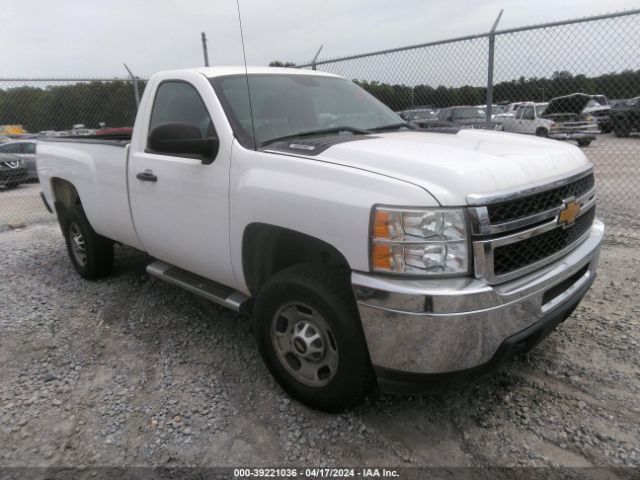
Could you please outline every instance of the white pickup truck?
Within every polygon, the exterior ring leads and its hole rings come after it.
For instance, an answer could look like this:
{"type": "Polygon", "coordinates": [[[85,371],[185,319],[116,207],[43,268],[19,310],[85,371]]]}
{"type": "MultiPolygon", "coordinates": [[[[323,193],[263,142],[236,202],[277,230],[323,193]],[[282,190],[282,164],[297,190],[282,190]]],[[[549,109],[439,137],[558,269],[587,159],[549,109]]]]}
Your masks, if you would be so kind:
{"type": "Polygon", "coordinates": [[[148,273],[234,310],[254,314],[257,345],[271,373],[289,394],[315,408],[334,411],[359,403],[374,386],[391,391],[420,391],[442,379],[466,378],[534,345],[569,316],[594,281],[604,225],[595,218],[596,194],[592,166],[578,147],[547,139],[479,130],[433,133],[416,130],[354,83],[334,75],[296,69],[244,68],[202,68],[161,72],[151,78],[145,90],[131,138],[42,138],[36,152],[44,202],[57,214],[73,266],[85,279],[99,279],[112,271],[115,241],[140,249],[157,259],[147,267],[148,273]]]}
{"type": "Polygon", "coordinates": [[[590,115],[583,115],[583,110],[588,103],[591,97],[583,94],[574,94],[568,96],[556,98],[547,103],[522,102],[516,108],[515,114],[503,117],[499,121],[503,131],[528,134],[562,140],[574,140],[582,147],[589,146],[599,132],[598,125],[590,115]]]}

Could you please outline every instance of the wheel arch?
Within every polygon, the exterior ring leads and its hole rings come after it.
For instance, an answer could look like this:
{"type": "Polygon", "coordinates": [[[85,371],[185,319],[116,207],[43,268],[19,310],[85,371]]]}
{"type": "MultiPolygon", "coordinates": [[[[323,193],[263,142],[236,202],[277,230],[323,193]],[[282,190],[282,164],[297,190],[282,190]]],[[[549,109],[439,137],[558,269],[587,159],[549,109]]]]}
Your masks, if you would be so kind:
{"type": "Polygon", "coordinates": [[[262,286],[272,275],[291,266],[303,263],[313,263],[350,268],[345,256],[338,249],[326,242],[310,235],[297,231],[270,224],[260,223],[252,223],[245,228],[242,240],[242,269],[247,287],[252,295],[256,295],[262,286]]]}
{"type": "Polygon", "coordinates": [[[539,125],[536,129],[535,132],[536,136],[545,137],[547,137],[549,132],[549,130],[547,126],[543,125],[539,125]]]}
{"type": "Polygon", "coordinates": [[[80,197],[76,188],[70,181],[58,177],[54,177],[50,179],[51,189],[54,201],[62,204],[66,209],[74,205],[80,205],[81,203],[80,197]]]}
{"type": "Polygon", "coordinates": [[[82,205],[79,194],[75,186],[69,181],[65,179],[57,177],[52,177],[50,180],[51,190],[54,208],[61,226],[63,225],[67,210],[76,205],[82,205]]]}

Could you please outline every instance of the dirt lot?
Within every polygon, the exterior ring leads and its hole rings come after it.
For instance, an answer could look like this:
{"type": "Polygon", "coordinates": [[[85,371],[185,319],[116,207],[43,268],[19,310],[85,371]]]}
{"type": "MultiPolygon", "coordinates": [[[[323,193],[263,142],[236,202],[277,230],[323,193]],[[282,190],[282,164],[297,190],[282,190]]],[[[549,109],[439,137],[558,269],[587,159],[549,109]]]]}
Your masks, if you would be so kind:
{"type": "MultiPolygon", "coordinates": [[[[612,228],[603,251],[599,279],[576,312],[533,352],[470,384],[423,397],[374,396],[362,407],[341,415],[321,414],[289,399],[270,377],[254,346],[251,320],[206,303],[185,292],[147,277],[143,271],[150,258],[130,248],[116,247],[116,270],[110,278],[93,283],[79,279],[70,266],[58,227],[50,222],[0,232],[0,466],[172,466],[299,465],[330,466],[487,466],[640,467],[640,254],[640,220],[628,205],[637,204],[638,138],[619,140],[607,136],[586,150],[596,163],[603,215],[612,228]]],[[[37,186],[28,186],[12,192],[0,192],[15,197],[37,192],[37,186]]],[[[621,470],[606,478],[631,478],[637,471],[621,470]]]]}

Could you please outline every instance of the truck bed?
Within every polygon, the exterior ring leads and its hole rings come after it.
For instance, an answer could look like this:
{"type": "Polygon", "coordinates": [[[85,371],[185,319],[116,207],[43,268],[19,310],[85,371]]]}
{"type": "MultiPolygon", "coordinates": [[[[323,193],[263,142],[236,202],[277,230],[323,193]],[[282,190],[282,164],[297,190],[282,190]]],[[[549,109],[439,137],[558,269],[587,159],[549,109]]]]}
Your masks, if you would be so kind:
{"type": "Polygon", "coordinates": [[[131,140],[131,134],[115,134],[113,135],[102,135],[80,136],[67,136],[63,137],[43,136],[37,137],[38,141],[51,142],[70,142],[77,143],[98,144],[118,146],[125,147],[131,140]]]}
{"type": "Polygon", "coordinates": [[[101,235],[138,248],[142,248],[132,221],[129,201],[128,182],[128,147],[130,143],[130,135],[118,135],[119,138],[106,138],[99,136],[40,137],[36,148],[37,166],[42,190],[49,205],[54,206],[53,188],[61,182],[67,182],[73,186],[82,200],[82,206],[88,217],[94,230],[101,235]]]}

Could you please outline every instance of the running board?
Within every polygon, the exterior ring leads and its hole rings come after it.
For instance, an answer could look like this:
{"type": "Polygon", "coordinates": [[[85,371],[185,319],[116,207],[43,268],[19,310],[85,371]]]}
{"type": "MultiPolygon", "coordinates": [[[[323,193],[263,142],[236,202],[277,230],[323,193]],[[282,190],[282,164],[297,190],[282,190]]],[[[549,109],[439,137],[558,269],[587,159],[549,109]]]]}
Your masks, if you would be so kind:
{"type": "Polygon", "coordinates": [[[177,286],[218,304],[240,313],[249,313],[251,304],[251,298],[244,294],[233,289],[164,262],[160,261],[156,261],[146,267],[147,273],[168,283],[177,286]]]}

